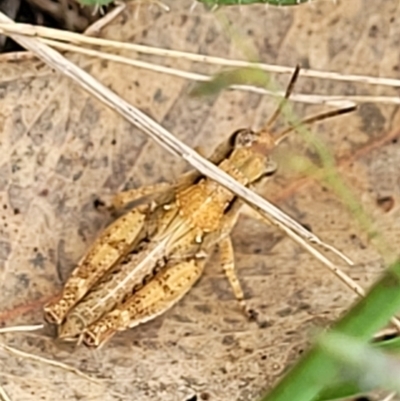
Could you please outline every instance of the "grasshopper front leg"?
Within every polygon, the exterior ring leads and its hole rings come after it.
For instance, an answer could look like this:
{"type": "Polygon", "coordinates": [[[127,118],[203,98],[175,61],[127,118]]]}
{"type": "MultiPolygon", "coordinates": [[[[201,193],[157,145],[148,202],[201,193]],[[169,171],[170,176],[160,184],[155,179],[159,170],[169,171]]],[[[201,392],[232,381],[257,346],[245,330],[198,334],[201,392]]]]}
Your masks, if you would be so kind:
{"type": "Polygon", "coordinates": [[[72,273],[65,285],[60,298],[57,300],[48,304],[44,307],[45,319],[50,323],[60,325],[69,311],[73,307],[82,299],[95,283],[119,261],[135,244],[141,233],[145,221],[147,206],[134,209],[122,216],[104,230],[102,234],[100,235],[72,273]]]}
{"type": "Polygon", "coordinates": [[[169,263],[147,284],[112,311],[90,326],[83,334],[83,342],[90,347],[98,348],[105,344],[117,331],[123,331],[149,321],[164,313],[179,301],[192,287],[202,274],[207,258],[201,259],[194,258],[189,260],[176,263],[169,263]]]}
{"type": "MultiPolygon", "coordinates": [[[[162,195],[169,192],[182,190],[193,184],[201,175],[198,171],[192,170],[180,176],[178,180],[174,184],[164,183],[159,183],[143,187],[131,189],[132,190],[123,191],[114,196],[111,206],[117,210],[122,208],[131,203],[139,201],[150,196],[162,195]]],[[[205,157],[214,164],[219,164],[227,155],[232,150],[228,140],[221,143],[209,157],[206,157],[205,151],[199,146],[195,147],[196,151],[204,157],[205,157]]]]}

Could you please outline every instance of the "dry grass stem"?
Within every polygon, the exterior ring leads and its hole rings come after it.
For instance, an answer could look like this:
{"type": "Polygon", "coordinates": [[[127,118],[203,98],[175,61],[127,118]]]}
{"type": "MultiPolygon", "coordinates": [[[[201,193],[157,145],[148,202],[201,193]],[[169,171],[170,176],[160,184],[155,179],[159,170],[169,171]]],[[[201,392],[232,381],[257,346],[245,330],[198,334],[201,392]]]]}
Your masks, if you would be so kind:
{"type": "Polygon", "coordinates": [[[387,327],[379,331],[374,335],[373,339],[376,341],[381,341],[386,338],[389,337],[398,336],[398,330],[393,328],[394,327],[387,327]]]}
{"type": "Polygon", "coordinates": [[[0,384],[0,401],[11,401],[10,397],[7,394],[3,387],[0,384]]]}
{"type": "MultiPolygon", "coordinates": [[[[208,82],[212,80],[212,76],[203,74],[195,73],[144,61],[95,50],[88,49],[73,45],[63,43],[48,39],[39,39],[44,43],[56,48],[66,51],[69,51],[132,66],[138,68],[142,68],[148,70],[198,82],[208,82]]],[[[297,94],[292,94],[291,100],[303,103],[328,105],[333,107],[342,108],[353,106],[355,101],[360,102],[378,102],[385,103],[400,104],[400,99],[396,97],[382,96],[339,96],[319,95],[297,94]]],[[[266,95],[276,97],[282,97],[284,92],[271,91],[265,88],[249,85],[231,85],[229,89],[256,93],[262,95],[266,95]]]]}
{"type": "Polygon", "coordinates": [[[36,325],[31,325],[15,326],[0,328],[0,334],[13,333],[19,332],[23,332],[36,331],[41,329],[45,326],[43,324],[40,324],[36,325]]]}
{"type": "Polygon", "coordinates": [[[102,29],[120,15],[126,7],[126,3],[121,3],[116,7],[109,12],[102,18],[90,25],[86,30],[82,36],[87,37],[91,35],[98,35],[102,29]]]}
{"type": "MultiPolygon", "coordinates": [[[[122,50],[128,50],[140,53],[165,57],[184,59],[196,62],[236,68],[257,68],[271,73],[286,74],[292,74],[294,69],[291,67],[252,62],[241,60],[235,60],[212,56],[180,51],[122,42],[106,39],[92,37],[81,34],[39,26],[35,26],[27,24],[17,24],[9,25],[4,21],[0,25],[0,30],[5,33],[14,34],[21,34],[29,36],[35,36],[72,43],[107,47],[122,50]]],[[[400,87],[400,79],[347,74],[309,69],[302,69],[300,75],[306,77],[329,80],[347,81],[372,85],[379,85],[393,87],[400,87]]]]}
{"type": "Polygon", "coordinates": [[[84,373],[78,369],[64,363],[52,360],[28,353],[7,345],[0,343],[0,348],[7,352],[16,356],[42,363],[59,368],[72,373],[91,382],[98,384],[102,384],[101,380],[94,378],[84,373]]]}
{"type": "MultiPolygon", "coordinates": [[[[158,55],[166,57],[182,58],[194,61],[232,67],[257,68],[270,72],[291,73],[293,68],[282,66],[272,66],[260,63],[253,63],[237,60],[229,60],[221,58],[145,46],[91,37],[86,35],[97,33],[109,21],[108,17],[106,21],[100,20],[101,24],[92,26],[88,30],[85,35],[44,27],[22,24],[0,24],[0,32],[6,34],[19,33],[24,35],[37,37],[45,43],[62,50],[69,51],[149,70],[199,82],[207,82],[211,80],[212,76],[182,70],[153,63],[147,62],[102,51],[83,48],[75,44],[81,44],[101,46],[132,50],[141,53],[158,55]],[[216,60],[222,60],[218,64],[216,60]]],[[[372,102],[376,103],[400,105],[400,98],[395,96],[342,96],[299,94],[292,94],[291,100],[303,103],[328,105],[334,107],[347,107],[355,102],[360,103],[372,102]]],[[[378,84],[396,87],[400,86],[400,80],[392,79],[351,75],[344,75],[333,73],[326,73],[310,70],[302,70],[301,74],[305,76],[329,79],[328,76],[343,77],[345,81],[361,82],[371,84],[378,84]],[[308,72],[324,74],[322,76],[316,76],[308,72]]],[[[230,85],[230,89],[245,91],[276,97],[283,97],[283,92],[270,91],[264,88],[250,85],[230,85]]],[[[111,17],[113,20],[123,9],[122,5],[111,17]]]]}
{"type": "Polygon", "coordinates": [[[381,400],[382,401],[392,401],[395,397],[398,394],[395,392],[391,392],[393,393],[388,394],[386,397],[381,400]]]}

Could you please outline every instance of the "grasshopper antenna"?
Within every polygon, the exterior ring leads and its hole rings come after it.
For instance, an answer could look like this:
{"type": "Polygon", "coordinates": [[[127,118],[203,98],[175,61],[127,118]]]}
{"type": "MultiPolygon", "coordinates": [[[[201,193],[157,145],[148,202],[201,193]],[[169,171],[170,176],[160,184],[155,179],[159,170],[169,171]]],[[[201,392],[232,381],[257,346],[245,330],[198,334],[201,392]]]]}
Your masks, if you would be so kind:
{"type": "Polygon", "coordinates": [[[299,126],[304,125],[309,125],[319,121],[325,120],[336,116],[346,114],[355,111],[358,107],[355,105],[354,105],[343,108],[329,111],[317,114],[313,116],[307,117],[298,123],[287,128],[282,131],[276,136],[274,141],[275,145],[279,144],[282,140],[286,138],[288,134],[296,130],[299,126]]]}
{"type": "Polygon", "coordinates": [[[284,97],[283,97],[278,105],[277,109],[275,111],[269,119],[264,127],[261,131],[266,132],[268,132],[271,127],[276,120],[279,116],[280,115],[283,108],[290,96],[292,92],[298,78],[301,69],[300,65],[296,65],[296,66],[290,81],[287,87],[284,97]]]}

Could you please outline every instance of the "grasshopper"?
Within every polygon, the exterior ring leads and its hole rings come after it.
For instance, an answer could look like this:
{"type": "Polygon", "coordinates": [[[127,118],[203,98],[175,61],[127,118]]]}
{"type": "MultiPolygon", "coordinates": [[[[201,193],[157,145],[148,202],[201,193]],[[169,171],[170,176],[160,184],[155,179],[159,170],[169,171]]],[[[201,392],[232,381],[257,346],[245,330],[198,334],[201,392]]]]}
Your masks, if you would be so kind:
{"type": "MultiPolygon", "coordinates": [[[[200,277],[209,256],[215,245],[219,245],[222,265],[236,297],[249,317],[254,318],[254,312],[247,308],[241,286],[235,271],[233,250],[230,233],[236,222],[242,205],[241,201],[228,190],[197,172],[188,172],[173,185],[163,183],[144,188],[127,191],[117,195],[113,203],[117,209],[138,201],[144,202],[133,208],[105,229],[79,263],[67,281],[59,299],[44,306],[46,321],[59,326],[58,336],[65,340],[78,340],[91,347],[100,347],[118,331],[123,331],[153,319],[173,306],[185,295],[200,277]]],[[[244,185],[253,186],[265,177],[273,175],[278,167],[270,157],[271,150],[297,127],[291,126],[276,135],[271,132],[271,128],[279,116],[284,105],[291,93],[300,71],[297,67],[287,88],[285,95],[263,129],[256,132],[249,129],[240,129],[235,132],[215,150],[209,160],[244,185]]],[[[355,110],[354,106],[322,113],[305,119],[300,124],[308,124],[355,110]]]]}

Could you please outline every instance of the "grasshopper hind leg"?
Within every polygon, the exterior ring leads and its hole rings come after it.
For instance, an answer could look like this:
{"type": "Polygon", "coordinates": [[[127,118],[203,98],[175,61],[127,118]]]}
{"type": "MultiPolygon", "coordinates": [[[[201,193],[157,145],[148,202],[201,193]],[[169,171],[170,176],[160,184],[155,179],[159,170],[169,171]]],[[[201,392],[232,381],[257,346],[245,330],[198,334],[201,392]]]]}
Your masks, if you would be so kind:
{"type": "Polygon", "coordinates": [[[78,264],[67,281],[59,298],[48,303],[44,308],[44,316],[47,323],[60,325],[63,321],[68,313],[86,294],[92,287],[96,283],[131,249],[141,236],[145,220],[145,210],[134,209],[129,212],[115,221],[106,228],[100,236],[96,239],[87,253],[78,264]]]}
{"type": "Polygon", "coordinates": [[[244,298],[244,293],[241,285],[235,268],[233,247],[231,237],[227,236],[219,243],[220,257],[222,267],[229,282],[233,291],[235,297],[239,303],[241,308],[249,320],[257,320],[257,313],[253,309],[249,308],[244,298]]]}
{"type": "Polygon", "coordinates": [[[83,334],[83,341],[86,346],[93,348],[99,348],[105,344],[116,332],[129,329],[154,319],[165,312],[177,303],[192,287],[202,274],[207,257],[200,259],[193,258],[189,260],[167,265],[147,284],[112,311],[108,313],[88,328],[83,334]]]}

